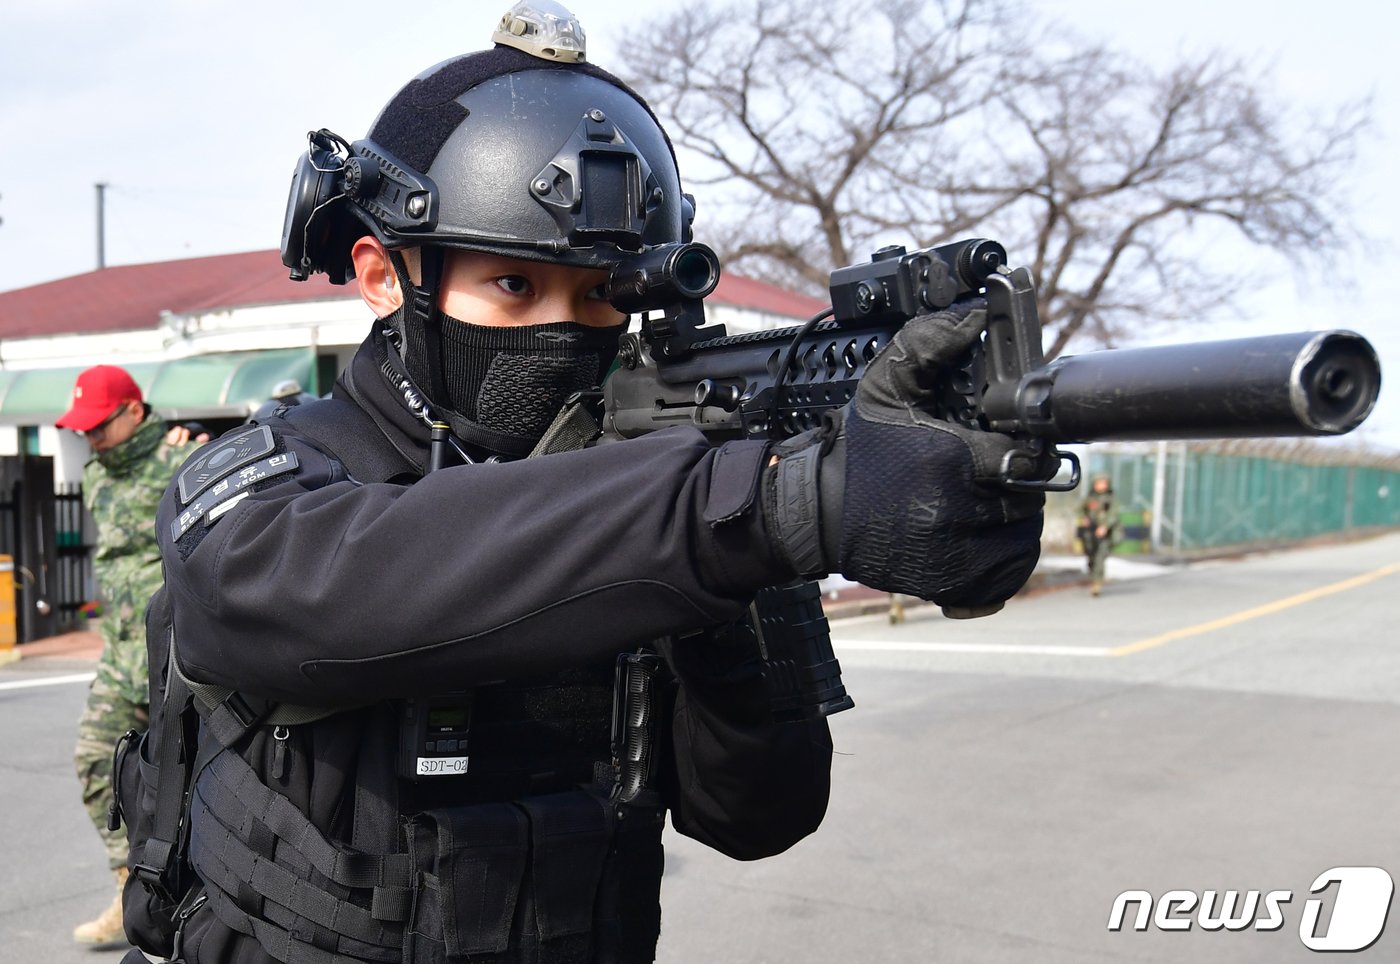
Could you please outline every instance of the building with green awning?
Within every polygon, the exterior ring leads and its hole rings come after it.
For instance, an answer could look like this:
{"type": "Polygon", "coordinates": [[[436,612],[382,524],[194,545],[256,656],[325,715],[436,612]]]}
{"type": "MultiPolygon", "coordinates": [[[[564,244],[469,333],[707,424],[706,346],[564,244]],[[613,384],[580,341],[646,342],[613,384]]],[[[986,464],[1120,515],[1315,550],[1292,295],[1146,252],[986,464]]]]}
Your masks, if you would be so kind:
{"type": "MultiPolygon", "coordinates": [[[[310,347],[216,353],[152,362],[137,362],[122,364],[140,386],[148,402],[164,416],[175,420],[242,418],[268,398],[270,387],[289,379],[307,387],[315,384],[316,355],[310,347]]],[[[21,426],[50,423],[67,409],[75,379],[86,366],[69,366],[53,368],[0,370],[0,425],[21,426]]]]}
{"type": "MultiPolygon", "coordinates": [[[[291,281],[277,251],[271,250],[154,263],[110,267],[0,294],[0,455],[53,456],[56,483],[76,482],[90,453],[80,436],[54,428],[53,421],[66,410],[77,373],[95,364],[113,364],[128,369],[160,416],[175,421],[199,420],[217,433],[242,421],[268,399],[277,384],[294,379],[303,391],[324,395],[370,330],[372,320],[353,284],[336,286],[319,274],[304,282],[291,281]]],[[[796,323],[823,309],[826,303],[741,276],[725,275],[706,303],[708,319],[734,333],[796,323]]]]}

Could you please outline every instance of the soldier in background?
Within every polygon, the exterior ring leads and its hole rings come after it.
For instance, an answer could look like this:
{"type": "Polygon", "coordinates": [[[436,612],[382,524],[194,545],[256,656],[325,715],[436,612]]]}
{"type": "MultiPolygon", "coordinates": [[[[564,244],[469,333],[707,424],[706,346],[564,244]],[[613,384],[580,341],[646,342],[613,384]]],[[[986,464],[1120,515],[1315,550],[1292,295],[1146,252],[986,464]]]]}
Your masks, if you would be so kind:
{"type": "Polygon", "coordinates": [[[108,831],[108,812],[112,799],[112,764],[114,744],[127,729],[145,729],[148,717],[147,655],[144,624],[147,601],[161,583],[160,557],[153,524],[157,505],[174,471],[191,451],[187,426],[169,431],[144,401],[141,390],[125,369],[101,364],[78,375],[69,409],[55,424],[82,434],[95,455],[84,468],[82,498],[97,527],[94,574],[101,594],[103,649],[81,719],[74,758],[85,806],[103,842],[118,885],[114,902],[98,917],[75,928],[73,936],[77,943],[96,945],[124,943],[120,896],[126,875],[127,844],[124,833],[108,831]]]}
{"type": "Polygon", "coordinates": [[[316,400],[316,396],[304,391],[296,379],[286,379],[275,385],[268,400],[261,404],[250,416],[249,421],[260,422],[271,416],[280,408],[293,406],[316,400]]]}
{"type": "Polygon", "coordinates": [[[1104,577],[1106,561],[1118,537],[1119,523],[1110,479],[1106,476],[1096,476],[1092,483],[1091,489],[1081,507],[1077,528],[1077,532],[1083,547],[1091,580],[1091,594],[1097,596],[1101,593],[1104,577]]]}

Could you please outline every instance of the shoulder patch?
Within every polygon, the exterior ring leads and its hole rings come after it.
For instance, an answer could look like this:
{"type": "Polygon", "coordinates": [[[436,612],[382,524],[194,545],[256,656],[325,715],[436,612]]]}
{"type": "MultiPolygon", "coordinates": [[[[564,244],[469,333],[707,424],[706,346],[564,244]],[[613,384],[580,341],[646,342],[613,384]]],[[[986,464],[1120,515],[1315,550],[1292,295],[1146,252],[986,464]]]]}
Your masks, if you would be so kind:
{"type": "Polygon", "coordinates": [[[189,505],[198,495],[215,482],[228,476],[234,470],[272,453],[276,445],[270,427],[256,426],[215,443],[180,472],[177,480],[181,505],[189,505]]]}
{"type": "Polygon", "coordinates": [[[217,475],[210,480],[211,486],[195,502],[188,504],[171,524],[171,539],[176,542],[190,529],[202,520],[209,526],[250,492],[249,487],[258,482],[296,470],[299,464],[296,452],[284,452],[241,467],[234,466],[221,476],[217,475]]]}

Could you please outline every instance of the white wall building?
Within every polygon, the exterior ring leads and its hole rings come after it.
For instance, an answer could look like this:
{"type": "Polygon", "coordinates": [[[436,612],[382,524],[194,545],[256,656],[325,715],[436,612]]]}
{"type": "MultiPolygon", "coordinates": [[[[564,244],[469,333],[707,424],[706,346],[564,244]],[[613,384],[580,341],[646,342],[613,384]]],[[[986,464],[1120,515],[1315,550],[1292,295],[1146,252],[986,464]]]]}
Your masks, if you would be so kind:
{"type": "MultiPolygon", "coordinates": [[[[54,428],[52,422],[66,409],[76,374],[96,363],[127,367],[153,406],[166,418],[229,424],[241,420],[266,399],[277,382],[296,378],[307,392],[325,393],[368,332],[372,319],[352,286],[332,286],[322,275],[302,283],[290,281],[276,251],[257,252],[108,268],[0,294],[0,456],[23,453],[55,457],[55,483],[77,481],[90,452],[80,436],[54,428]]],[[[731,334],[803,322],[826,306],[824,302],[746,278],[726,274],[706,302],[707,322],[724,324],[731,334]]]]}

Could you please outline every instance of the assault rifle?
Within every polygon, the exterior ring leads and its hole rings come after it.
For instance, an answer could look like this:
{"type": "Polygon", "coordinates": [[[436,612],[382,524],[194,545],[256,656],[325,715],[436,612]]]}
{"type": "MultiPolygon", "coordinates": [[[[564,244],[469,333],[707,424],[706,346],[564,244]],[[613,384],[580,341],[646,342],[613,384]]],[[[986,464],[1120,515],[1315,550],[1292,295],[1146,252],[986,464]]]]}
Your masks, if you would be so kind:
{"type": "MultiPolygon", "coordinates": [[[[719,282],[719,261],[708,247],[694,242],[665,246],[614,270],[608,284],[609,299],[622,312],[641,315],[640,330],[623,336],[616,369],[604,384],[603,433],[626,439],[674,425],[694,425],[715,443],[744,438],[786,438],[818,425],[824,412],[849,403],[869,363],[907,321],[967,297],[985,297],[988,321],[984,337],[962,360],[934,376],[934,414],[949,421],[1009,435],[1019,444],[1002,465],[1001,486],[1058,492],[1073,489],[1081,479],[1078,458],[1055,447],[1062,442],[1338,435],[1350,431],[1367,418],[1379,393],[1380,371],[1375,351],[1363,337],[1350,331],[1303,332],[1170,346],[1099,351],[1045,361],[1034,283],[1027,267],[1010,268],[1004,246],[989,239],[971,239],[909,252],[897,245],[876,251],[870,261],[837,269],[830,274],[831,307],[800,326],[728,336],[722,325],[705,325],[702,301],[719,282]],[[1013,458],[1035,466],[1031,478],[1011,476],[1013,458]],[[1067,461],[1070,477],[1058,480],[1067,461]]],[[[756,613],[771,642],[790,621],[803,625],[795,672],[804,680],[803,705],[826,714],[849,706],[826,634],[814,634],[810,610],[800,619],[756,613]]],[[[809,583],[804,606],[817,588],[809,583]]]]}
{"type": "Polygon", "coordinates": [[[936,376],[935,415],[953,422],[1010,435],[1022,444],[1015,457],[1031,457],[1042,469],[1039,478],[1024,481],[1003,477],[1002,484],[1020,489],[1071,490],[1079,482],[1078,460],[1054,447],[1061,442],[1337,435],[1353,430],[1370,413],[1379,391],[1380,371],[1375,351],[1362,336],[1348,331],[1303,332],[1169,346],[1101,351],[1044,361],[1034,285],[1028,268],[1009,268],[1004,247],[993,240],[973,239],[910,252],[897,246],[880,249],[871,260],[830,273],[831,308],[801,326],[727,336],[722,325],[704,326],[702,300],[719,281],[719,261],[704,244],[680,244],[613,272],[609,294],[618,310],[643,314],[640,330],[623,336],[617,369],[604,385],[604,432],[627,439],[675,424],[695,425],[716,443],[741,438],[786,438],[819,424],[823,412],[846,405],[870,362],[908,320],[978,293],[987,301],[988,324],[983,340],[961,362],[936,376]],[[1072,463],[1069,481],[1054,480],[1064,460],[1072,463]]]}

